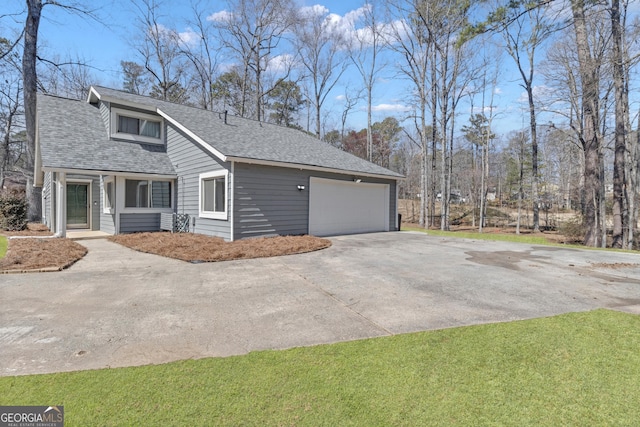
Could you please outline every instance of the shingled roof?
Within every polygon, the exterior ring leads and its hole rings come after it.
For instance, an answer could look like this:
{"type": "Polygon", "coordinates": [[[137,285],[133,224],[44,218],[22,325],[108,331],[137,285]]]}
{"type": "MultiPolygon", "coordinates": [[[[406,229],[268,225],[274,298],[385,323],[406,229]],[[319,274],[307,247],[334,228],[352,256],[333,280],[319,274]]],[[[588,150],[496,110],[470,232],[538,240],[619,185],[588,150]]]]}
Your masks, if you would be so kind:
{"type": "Polygon", "coordinates": [[[171,162],[163,147],[151,144],[142,144],[109,139],[108,133],[97,106],[81,101],[39,94],[37,103],[39,148],[41,166],[45,169],[58,169],[109,172],[121,172],[175,176],[176,174],[171,162]]]}
{"type": "Polygon", "coordinates": [[[225,123],[224,114],[202,109],[158,100],[148,97],[128,93],[104,87],[97,86],[92,88],[90,100],[102,99],[114,103],[154,110],[176,125],[195,137],[221,155],[225,161],[230,160],[241,162],[267,162],[284,166],[329,169],[337,172],[372,175],[396,179],[402,178],[402,175],[338,149],[304,132],[294,129],[234,116],[228,116],[225,123]]]}

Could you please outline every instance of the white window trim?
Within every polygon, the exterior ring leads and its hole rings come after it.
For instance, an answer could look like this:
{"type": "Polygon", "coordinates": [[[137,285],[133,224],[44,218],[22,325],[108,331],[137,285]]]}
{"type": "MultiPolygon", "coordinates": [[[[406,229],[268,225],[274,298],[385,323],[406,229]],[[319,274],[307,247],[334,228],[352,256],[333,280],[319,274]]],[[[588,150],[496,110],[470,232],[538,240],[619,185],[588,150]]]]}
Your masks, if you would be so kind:
{"type": "Polygon", "coordinates": [[[116,184],[114,176],[103,177],[102,183],[103,185],[103,213],[108,214],[112,214],[115,212],[115,208],[116,196],[116,184]],[[107,196],[107,184],[112,184],[112,189],[113,195],[112,193],[111,203],[108,203],[109,200],[107,196]]]}
{"type": "Polygon", "coordinates": [[[164,145],[164,123],[162,117],[155,115],[148,114],[112,107],[111,110],[111,137],[131,141],[147,143],[164,145]],[[117,132],[118,122],[118,116],[122,116],[145,120],[157,122],[160,122],[160,138],[155,138],[141,135],[137,135],[126,133],[117,132]]]}
{"type": "Polygon", "coordinates": [[[228,180],[229,171],[225,169],[212,172],[199,174],[199,196],[198,200],[199,206],[199,217],[203,218],[223,220],[228,220],[229,188],[229,178],[228,180]],[[203,194],[203,183],[204,179],[219,178],[224,176],[225,182],[225,187],[224,212],[218,212],[204,211],[203,208],[204,199],[203,194]]]}
{"type": "MultiPolygon", "coordinates": [[[[173,212],[174,204],[174,198],[175,184],[174,180],[165,179],[143,178],[134,178],[124,177],[122,181],[122,207],[118,212],[127,213],[160,213],[164,212],[169,213],[173,212]],[[149,186],[151,186],[151,182],[170,182],[170,207],[166,208],[156,207],[126,207],[126,180],[147,181],[149,186]]],[[[149,197],[151,197],[151,187],[149,188],[149,197]]]]}

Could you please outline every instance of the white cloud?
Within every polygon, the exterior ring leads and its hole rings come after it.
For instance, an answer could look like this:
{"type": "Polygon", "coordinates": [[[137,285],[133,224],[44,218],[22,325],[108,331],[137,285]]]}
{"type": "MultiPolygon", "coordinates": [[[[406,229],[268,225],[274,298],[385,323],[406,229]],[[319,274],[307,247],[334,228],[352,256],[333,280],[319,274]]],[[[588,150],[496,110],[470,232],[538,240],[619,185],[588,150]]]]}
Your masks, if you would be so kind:
{"type": "Polygon", "coordinates": [[[230,21],[233,16],[233,14],[227,10],[223,10],[223,11],[216,12],[210,15],[206,18],[208,21],[219,22],[226,22],[230,21]]]}
{"type": "MultiPolygon", "coordinates": [[[[332,13],[326,6],[318,5],[299,8],[299,12],[302,17],[311,18],[324,18],[324,29],[342,40],[345,48],[354,43],[359,44],[365,47],[371,46],[373,42],[373,30],[362,23],[363,19],[372,6],[368,4],[362,7],[347,12],[343,15],[332,13]]],[[[390,34],[390,26],[387,24],[378,24],[377,30],[383,34],[390,34]]]]}
{"type": "Polygon", "coordinates": [[[344,101],[346,98],[347,97],[343,94],[336,96],[335,99],[337,101],[344,101]]]}
{"type": "MultiPolygon", "coordinates": [[[[556,90],[548,86],[544,85],[533,86],[533,94],[534,100],[539,100],[547,98],[553,98],[556,90]]],[[[528,103],[528,96],[526,91],[522,91],[516,102],[523,103],[528,103]]]]}
{"type": "Polygon", "coordinates": [[[268,63],[266,69],[269,72],[280,73],[285,72],[293,66],[294,57],[290,54],[282,54],[284,55],[279,55],[269,58],[268,63]]]}
{"type": "Polygon", "coordinates": [[[178,32],[178,37],[181,43],[187,45],[193,45],[200,39],[200,35],[192,30],[191,28],[187,28],[184,32],[178,32]]]}
{"type": "Polygon", "coordinates": [[[190,28],[185,29],[183,32],[179,32],[174,29],[169,28],[161,24],[156,24],[155,29],[151,26],[148,30],[151,35],[154,35],[157,31],[158,37],[163,38],[174,40],[183,45],[193,45],[199,38],[198,34],[196,33],[190,28]]]}
{"type": "Polygon", "coordinates": [[[410,111],[412,107],[409,107],[403,104],[379,104],[375,106],[372,106],[372,111],[379,112],[403,112],[410,111]]]}
{"type": "Polygon", "coordinates": [[[326,7],[318,4],[311,6],[306,6],[299,9],[299,13],[300,13],[302,17],[308,18],[317,17],[327,14],[330,11],[326,7]]]}

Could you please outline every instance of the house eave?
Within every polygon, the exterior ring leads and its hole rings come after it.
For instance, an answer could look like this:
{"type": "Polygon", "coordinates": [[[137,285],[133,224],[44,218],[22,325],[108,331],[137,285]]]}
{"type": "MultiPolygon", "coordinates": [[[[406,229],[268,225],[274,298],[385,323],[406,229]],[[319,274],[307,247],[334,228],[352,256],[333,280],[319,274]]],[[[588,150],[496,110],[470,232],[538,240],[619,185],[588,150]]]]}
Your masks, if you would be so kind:
{"type": "Polygon", "coordinates": [[[118,171],[101,170],[79,169],[68,168],[46,167],[42,167],[42,172],[59,172],[69,174],[92,175],[112,175],[133,177],[146,178],[171,179],[177,179],[177,174],[161,174],[140,172],[118,171]]]}
{"type": "Polygon", "coordinates": [[[109,95],[100,95],[98,91],[95,88],[91,87],[89,93],[87,101],[89,103],[95,104],[99,101],[107,102],[121,106],[133,108],[146,111],[152,113],[156,113],[156,108],[146,104],[128,101],[121,98],[108,96],[109,95]]]}
{"type": "Polygon", "coordinates": [[[310,165],[264,160],[239,157],[227,156],[227,160],[233,162],[267,166],[291,168],[292,169],[307,170],[353,176],[354,177],[362,177],[383,179],[399,181],[405,179],[405,177],[356,171],[310,165]]]}
{"type": "Polygon", "coordinates": [[[172,124],[190,137],[203,147],[206,150],[215,156],[222,161],[225,162],[229,160],[228,156],[223,154],[190,130],[178,121],[174,119],[168,114],[164,112],[158,107],[155,111],[166,120],[172,124]]]}

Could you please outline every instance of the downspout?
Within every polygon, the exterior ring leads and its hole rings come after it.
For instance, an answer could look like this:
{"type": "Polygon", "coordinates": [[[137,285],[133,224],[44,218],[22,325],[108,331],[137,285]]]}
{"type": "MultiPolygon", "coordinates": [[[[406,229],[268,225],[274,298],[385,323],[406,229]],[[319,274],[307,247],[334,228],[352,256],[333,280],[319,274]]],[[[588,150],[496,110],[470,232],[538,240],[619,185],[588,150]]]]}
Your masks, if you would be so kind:
{"type": "Polygon", "coordinates": [[[396,231],[400,231],[401,229],[401,224],[399,220],[399,209],[398,211],[399,202],[398,197],[399,199],[398,190],[398,180],[396,180],[395,183],[394,187],[395,197],[395,209],[394,213],[395,215],[396,231]]]}

